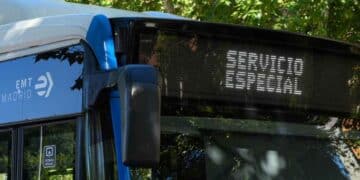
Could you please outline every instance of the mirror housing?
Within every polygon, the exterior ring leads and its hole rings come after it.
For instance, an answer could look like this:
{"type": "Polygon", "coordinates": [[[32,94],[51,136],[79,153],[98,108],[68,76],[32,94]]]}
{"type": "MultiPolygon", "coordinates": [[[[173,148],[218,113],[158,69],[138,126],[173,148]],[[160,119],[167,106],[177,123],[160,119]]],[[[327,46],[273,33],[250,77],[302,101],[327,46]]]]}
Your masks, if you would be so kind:
{"type": "Polygon", "coordinates": [[[128,166],[145,167],[154,167],[159,163],[160,157],[160,105],[161,99],[159,80],[159,73],[152,65],[127,65],[118,69],[118,81],[117,81],[120,98],[121,129],[122,155],[123,163],[128,166]]]}

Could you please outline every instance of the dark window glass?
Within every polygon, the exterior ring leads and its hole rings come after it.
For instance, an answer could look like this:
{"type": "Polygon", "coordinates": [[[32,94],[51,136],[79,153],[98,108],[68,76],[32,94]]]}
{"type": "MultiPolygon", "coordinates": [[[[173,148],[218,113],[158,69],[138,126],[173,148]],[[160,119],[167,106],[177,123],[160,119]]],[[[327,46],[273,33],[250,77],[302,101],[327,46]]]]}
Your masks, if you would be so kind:
{"type": "Polygon", "coordinates": [[[89,140],[87,146],[86,144],[89,154],[89,170],[90,177],[97,179],[117,179],[117,169],[115,149],[113,130],[111,121],[111,117],[108,112],[106,103],[100,106],[96,107],[97,111],[90,113],[89,120],[90,123],[88,127],[89,131],[89,140]]]}
{"type": "Polygon", "coordinates": [[[109,116],[108,117],[106,111],[101,113],[100,117],[101,121],[101,125],[102,129],[101,130],[103,142],[104,159],[105,175],[105,179],[118,179],[117,176],[117,165],[115,148],[114,139],[114,135],[113,131],[112,122],[109,116]]]}
{"type": "Polygon", "coordinates": [[[24,128],[23,157],[23,179],[66,179],[64,180],[74,179],[75,167],[75,121],[59,123],[24,128]]]}
{"type": "Polygon", "coordinates": [[[11,168],[12,158],[11,154],[12,148],[12,141],[11,132],[0,132],[0,179],[3,180],[11,179],[11,168]]]}

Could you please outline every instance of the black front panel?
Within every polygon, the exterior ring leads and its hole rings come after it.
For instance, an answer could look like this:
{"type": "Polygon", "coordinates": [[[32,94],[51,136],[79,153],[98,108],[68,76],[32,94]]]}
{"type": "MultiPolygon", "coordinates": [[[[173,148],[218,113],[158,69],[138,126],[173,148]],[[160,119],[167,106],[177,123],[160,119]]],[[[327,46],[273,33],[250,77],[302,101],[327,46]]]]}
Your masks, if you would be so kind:
{"type": "Polygon", "coordinates": [[[162,93],[165,98],[200,100],[238,103],[253,107],[266,106],[286,108],[287,109],[324,111],[331,112],[354,113],[360,101],[358,86],[350,83],[357,78],[358,69],[360,65],[359,56],[351,53],[341,53],[323,50],[312,47],[289,45],[279,41],[267,42],[255,37],[250,38],[236,37],[217,37],[199,32],[183,32],[159,28],[160,30],[151,32],[141,31],[138,37],[139,42],[138,57],[140,63],[152,64],[159,67],[163,80],[162,93]]]}

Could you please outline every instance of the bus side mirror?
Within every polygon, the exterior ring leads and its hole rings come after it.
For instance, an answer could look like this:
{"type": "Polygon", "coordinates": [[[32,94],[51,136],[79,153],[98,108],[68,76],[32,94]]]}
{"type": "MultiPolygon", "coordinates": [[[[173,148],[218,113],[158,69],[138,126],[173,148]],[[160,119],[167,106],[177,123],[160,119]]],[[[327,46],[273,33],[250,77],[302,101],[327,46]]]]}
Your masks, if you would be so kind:
{"type": "Polygon", "coordinates": [[[158,82],[159,75],[157,70],[153,66],[147,65],[127,65],[119,69],[118,86],[121,104],[120,108],[122,132],[121,136],[122,142],[122,157],[124,165],[139,167],[151,167],[155,166],[159,163],[160,155],[160,97],[161,99],[159,80],[158,82]]]}

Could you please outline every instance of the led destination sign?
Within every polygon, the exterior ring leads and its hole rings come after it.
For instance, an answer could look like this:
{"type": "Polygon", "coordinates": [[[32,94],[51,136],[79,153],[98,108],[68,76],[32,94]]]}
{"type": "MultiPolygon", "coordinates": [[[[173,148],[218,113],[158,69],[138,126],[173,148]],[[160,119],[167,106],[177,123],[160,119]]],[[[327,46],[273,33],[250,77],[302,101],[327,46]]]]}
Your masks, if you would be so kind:
{"type": "Polygon", "coordinates": [[[284,45],[253,41],[242,41],[231,39],[218,39],[191,34],[187,35],[164,32],[160,32],[156,34],[140,34],[139,57],[140,63],[146,63],[158,66],[163,80],[162,92],[164,96],[182,99],[213,100],[227,102],[233,102],[255,106],[274,106],[294,109],[315,110],[351,113],[360,105],[359,90],[348,84],[356,75],[360,62],[358,56],[346,54],[337,54],[330,52],[284,45]]]}
{"type": "Polygon", "coordinates": [[[243,90],[253,90],[261,92],[278,93],[298,95],[302,95],[302,90],[299,89],[299,81],[303,74],[304,62],[302,58],[296,57],[291,57],[279,56],[271,54],[260,54],[252,52],[229,50],[226,57],[227,59],[226,68],[225,87],[228,88],[243,90]]]}

